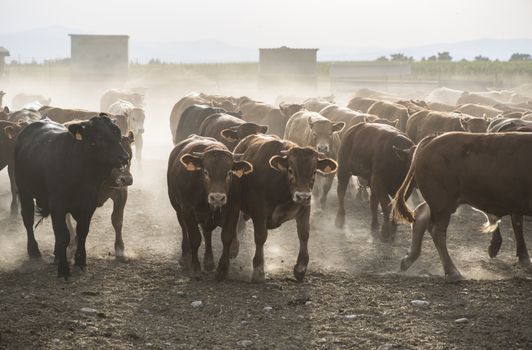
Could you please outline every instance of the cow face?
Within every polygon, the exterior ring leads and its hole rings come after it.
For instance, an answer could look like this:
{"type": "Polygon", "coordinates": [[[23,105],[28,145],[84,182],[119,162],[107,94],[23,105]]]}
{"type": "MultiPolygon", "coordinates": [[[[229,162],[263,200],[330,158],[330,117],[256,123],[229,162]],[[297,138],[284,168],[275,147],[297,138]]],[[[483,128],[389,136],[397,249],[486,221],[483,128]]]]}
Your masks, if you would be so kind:
{"type": "MultiPolygon", "coordinates": [[[[126,164],[118,168],[113,168],[110,175],[110,180],[109,182],[117,187],[124,187],[132,185],[133,181],[132,175],[130,171],[131,162],[130,161],[126,164]]],[[[124,149],[129,156],[129,159],[132,159],[132,148],[131,146],[134,141],[134,136],[133,132],[129,131],[128,136],[121,136],[121,144],[124,149]]]]}
{"type": "Polygon", "coordinates": [[[99,163],[104,164],[113,168],[119,168],[129,163],[130,157],[121,145],[121,132],[117,125],[115,125],[107,115],[102,113],[98,116],[91,118],[90,120],[79,123],[69,124],[68,129],[72,134],[77,142],[82,142],[89,155],[99,163]]]}
{"type": "Polygon", "coordinates": [[[135,135],[139,135],[144,133],[144,125],[145,115],[144,111],[140,108],[135,108],[130,111],[130,112],[128,116],[129,120],[129,129],[132,130],[135,135]]]}
{"type": "Polygon", "coordinates": [[[300,104],[294,104],[280,103],[279,106],[281,112],[286,118],[290,118],[292,115],[304,109],[304,106],[300,104]]]}
{"type": "Polygon", "coordinates": [[[232,142],[236,142],[241,140],[248,136],[261,133],[265,134],[268,130],[268,126],[260,125],[253,123],[243,123],[243,124],[226,129],[225,129],[220,132],[221,136],[227,140],[232,142]]]}
{"type": "Polygon", "coordinates": [[[309,126],[311,130],[311,140],[310,145],[314,147],[317,151],[321,153],[328,154],[331,149],[332,139],[333,135],[342,131],[345,126],[344,122],[331,123],[330,121],[326,120],[320,120],[313,122],[311,117],[309,117],[308,122],[309,126]]]}
{"type": "Polygon", "coordinates": [[[293,202],[306,206],[310,205],[311,196],[315,178],[316,171],[328,174],[334,172],[337,167],[337,163],[333,160],[329,158],[320,159],[317,152],[313,149],[309,147],[302,148],[300,147],[294,147],[287,151],[283,151],[281,155],[277,155],[272,157],[269,162],[272,168],[284,174],[286,174],[293,202]]]}
{"type": "Polygon", "coordinates": [[[460,118],[460,123],[463,129],[468,132],[475,133],[484,133],[486,132],[489,125],[489,121],[483,118],[460,118]]]}
{"type": "Polygon", "coordinates": [[[211,207],[215,209],[220,208],[227,203],[227,196],[233,176],[240,177],[253,171],[253,167],[249,162],[237,160],[240,156],[234,155],[228,151],[222,150],[212,150],[202,153],[195,152],[192,154],[186,154],[181,157],[180,161],[185,166],[187,171],[197,171],[201,177],[207,197],[207,201],[211,207]]]}

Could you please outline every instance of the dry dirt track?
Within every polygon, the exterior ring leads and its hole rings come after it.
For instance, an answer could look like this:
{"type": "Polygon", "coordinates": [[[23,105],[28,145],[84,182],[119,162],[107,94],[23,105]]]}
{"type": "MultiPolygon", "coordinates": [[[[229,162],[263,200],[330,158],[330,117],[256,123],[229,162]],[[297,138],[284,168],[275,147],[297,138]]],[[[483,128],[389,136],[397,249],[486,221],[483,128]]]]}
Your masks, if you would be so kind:
{"type": "MultiPolygon", "coordinates": [[[[20,218],[10,219],[8,212],[9,196],[5,170],[0,175],[0,348],[13,349],[48,348],[148,348],[161,349],[304,348],[340,348],[505,349],[532,348],[532,270],[514,266],[514,245],[507,221],[503,226],[504,241],[499,258],[490,260],[486,252],[490,237],[477,232],[483,218],[467,209],[454,218],[449,232],[449,249],[458,267],[468,280],[455,284],[444,283],[442,269],[429,236],[425,237],[422,256],[405,276],[398,273],[399,261],[409,248],[409,227],[400,226],[395,243],[388,245],[373,242],[369,233],[369,208],[350,199],[345,231],[333,227],[337,196],[331,192],[328,209],[313,213],[310,246],[311,261],[306,281],[300,285],[293,280],[291,271],[296,257],[298,244],[294,223],[289,223],[271,232],[266,245],[267,282],[259,285],[249,283],[253,250],[252,235],[249,225],[238,258],[232,262],[228,280],[217,284],[210,272],[200,281],[191,281],[178,265],[180,231],[166,195],[165,172],[169,137],[165,132],[166,118],[163,122],[145,129],[158,131],[146,141],[148,149],[141,169],[135,168],[135,183],[131,189],[125,217],[124,236],[128,262],[117,262],[112,255],[114,235],[110,222],[110,203],[96,212],[88,239],[88,270],[68,283],[57,280],[52,254],[53,243],[50,220],[46,220],[36,233],[43,255],[42,261],[29,261],[25,252],[25,235],[20,218]],[[427,307],[414,307],[409,303],[416,298],[431,302],[427,307]],[[203,301],[203,307],[192,308],[191,301],[203,301]],[[82,308],[95,308],[96,314],[83,313],[82,308]],[[455,323],[456,318],[468,318],[468,323],[455,323]]],[[[219,234],[214,234],[215,257],[219,256],[220,244],[219,234]]],[[[532,240],[528,228],[526,238],[530,246],[532,240]]]]}

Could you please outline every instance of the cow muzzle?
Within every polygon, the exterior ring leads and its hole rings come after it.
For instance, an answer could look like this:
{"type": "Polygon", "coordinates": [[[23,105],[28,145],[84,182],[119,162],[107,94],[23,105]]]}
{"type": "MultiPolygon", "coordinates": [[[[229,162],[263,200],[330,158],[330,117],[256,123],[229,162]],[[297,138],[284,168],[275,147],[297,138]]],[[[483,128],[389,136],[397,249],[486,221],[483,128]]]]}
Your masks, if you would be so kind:
{"type": "Polygon", "coordinates": [[[208,195],[208,204],[215,208],[219,208],[226,204],[227,202],[227,196],[225,193],[213,192],[208,195]]]}
{"type": "Polygon", "coordinates": [[[298,191],[293,193],[293,201],[296,203],[301,204],[306,206],[310,205],[311,196],[311,192],[302,192],[298,191]]]}
{"type": "Polygon", "coordinates": [[[122,187],[131,186],[133,183],[133,178],[131,174],[124,174],[120,175],[116,178],[116,182],[117,186],[122,187]]]}
{"type": "Polygon", "coordinates": [[[317,145],[317,150],[320,154],[321,153],[327,154],[329,151],[329,145],[325,145],[327,144],[323,145],[317,145]]]}

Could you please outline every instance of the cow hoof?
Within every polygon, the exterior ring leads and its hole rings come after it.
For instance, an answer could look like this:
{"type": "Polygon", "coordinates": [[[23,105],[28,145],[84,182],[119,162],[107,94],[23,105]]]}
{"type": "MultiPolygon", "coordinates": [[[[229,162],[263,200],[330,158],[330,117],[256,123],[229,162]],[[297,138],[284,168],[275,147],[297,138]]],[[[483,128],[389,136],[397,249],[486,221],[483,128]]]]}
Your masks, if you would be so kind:
{"type": "Polygon", "coordinates": [[[335,220],[335,226],[338,228],[343,228],[345,224],[345,215],[344,217],[340,216],[337,216],[335,220]]]}
{"type": "Polygon", "coordinates": [[[198,281],[200,281],[202,276],[201,275],[201,271],[199,270],[195,270],[191,272],[191,279],[198,281]]]}
{"type": "Polygon", "coordinates": [[[413,263],[412,261],[411,261],[406,257],[402,259],[400,265],[400,269],[401,271],[405,271],[409,269],[413,263]]]}
{"type": "Polygon", "coordinates": [[[263,283],[265,280],[265,275],[263,271],[254,270],[252,276],[252,280],[251,278],[252,283],[263,283]]]}
{"type": "Polygon", "coordinates": [[[212,272],[215,268],[214,262],[213,261],[209,261],[205,260],[204,263],[204,270],[208,272],[212,272]]]}
{"type": "Polygon", "coordinates": [[[28,248],[28,253],[29,257],[33,259],[37,259],[41,258],[41,254],[38,247],[31,247],[33,248],[28,248]]]}
{"type": "Polygon", "coordinates": [[[447,282],[452,283],[456,283],[461,281],[464,279],[462,275],[460,273],[456,272],[457,273],[450,274],[445,276],[446,283],[447,282]]]}
{"type": "Polygon", "coordinates": [[[529,257],[527,255],[526,257],[520,258],[518,259],[518,263],[520,266],[527,267],[531,265],[531,261],[529,257]]]}
{"type": "Polygon", "coordinates": [[[118,259],[123,259],[125,255],[125,250],[122,246],[122,248],[118,247],[116,248],[115,249],[115,257],[118,259]]]}
{"type": "Polygon", "coordinates": [[[215,277],[216,281],[220,282],[226,279],[228,272],[228,267],[223,267],[219,266],[216,272],[215,277]]]}
{"type": "Polygon", "coordinates": [[[304,279],[306,272],[306,268],[299,268],[296,266],[295,265],[293,272],[294,276],[297,281],[298,282],[302,282],[304,279]]]}

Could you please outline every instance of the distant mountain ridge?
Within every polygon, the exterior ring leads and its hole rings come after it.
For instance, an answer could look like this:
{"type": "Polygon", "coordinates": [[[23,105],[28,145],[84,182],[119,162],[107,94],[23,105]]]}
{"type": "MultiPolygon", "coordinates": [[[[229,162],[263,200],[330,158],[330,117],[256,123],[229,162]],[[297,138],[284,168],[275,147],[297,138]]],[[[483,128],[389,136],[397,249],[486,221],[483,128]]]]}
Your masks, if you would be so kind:
{"type": "MultiPolygon", "coordinates": [[[[437,52],[449,51],[454,60],[466,59],[470,60],[479,54],[494,59],[506,60],[515,52],[532,54],[532,38],[514,39],[491,39],[487,38],[450,43],[442,43],[418,46],[401,49],[346,47],[332,47],[315,45],[320,49],[318,53],[318,61],[374,60],[381,56],[388,56],[394,53],[402,53],[408,56],[412,56],[417,60],[437,54],[437,52]]],[[[142,63],[147,62],[151,59],[158,59],[164,62],[198,63],[249,62],[258,61],[258,48],[237,47],[218,40],[206,40],[163,42],[138,40],[131,36],[130,41],[130,59],[142,63]]],[[[80,29],[57,26],[53,26],[21,32],[9,33],[0,33],[0,46],[6,47],[10,51],[12,59],[28,62],[32,60],[41,61],[48,59],[70,57],[70,42],[68,34],[85,34],[80,29]]]]}

